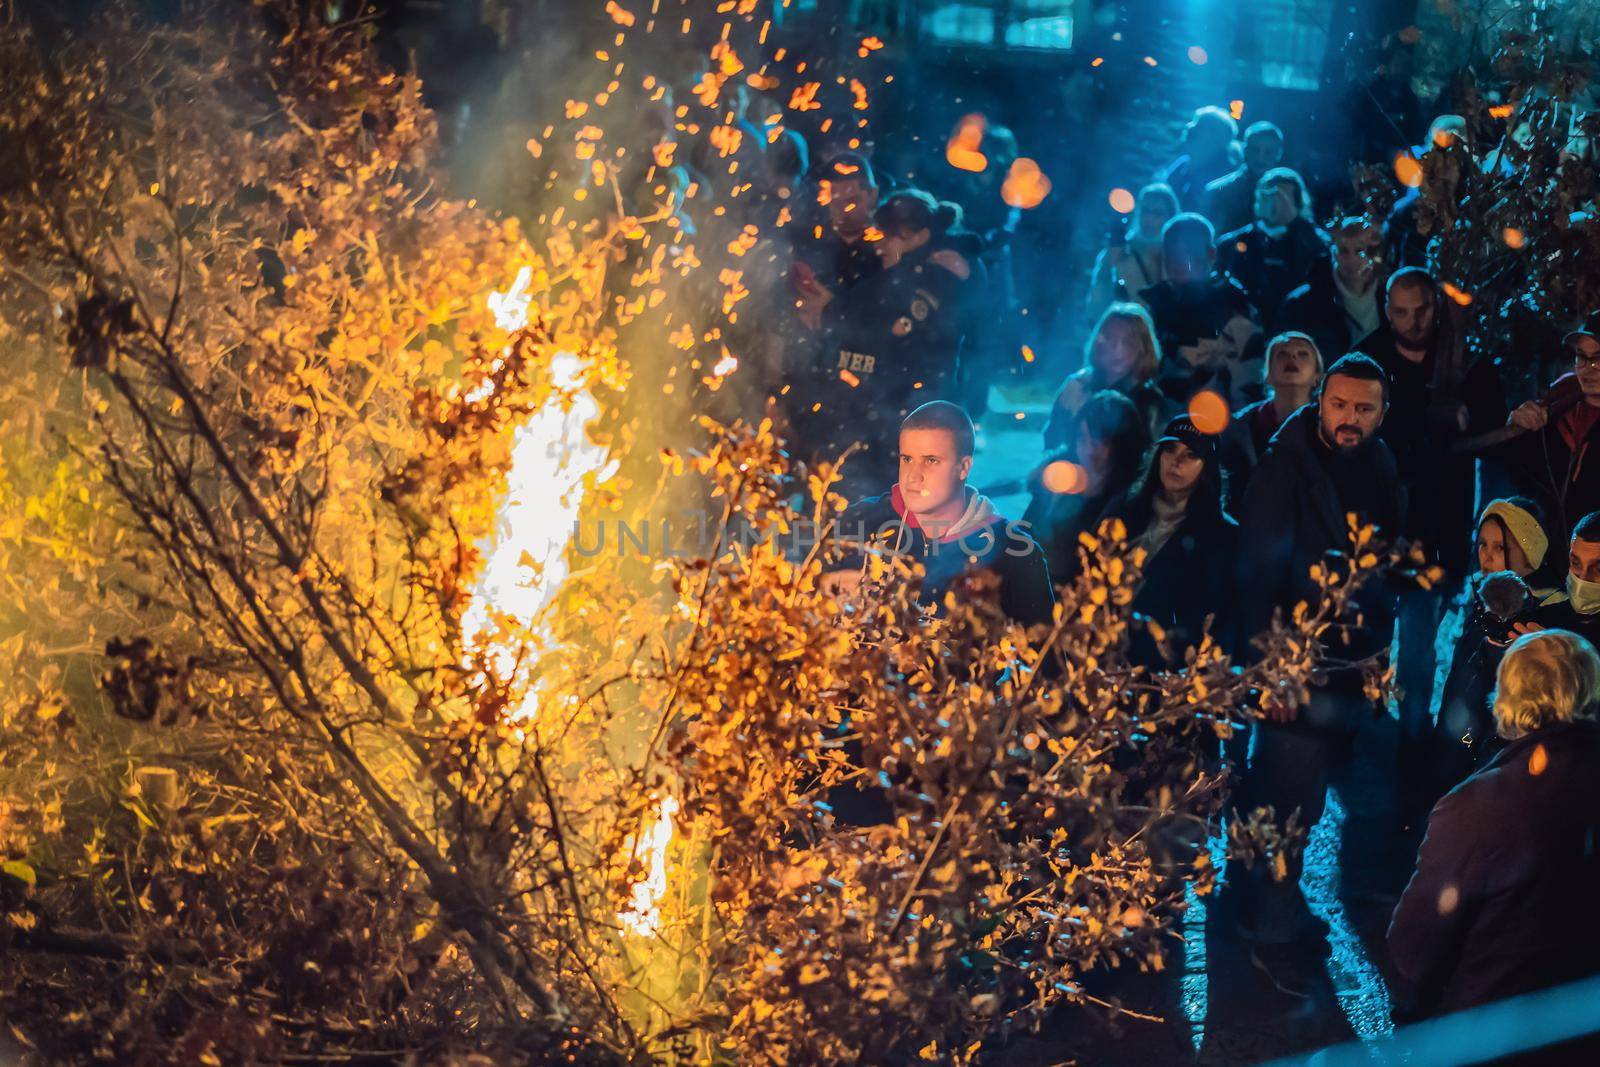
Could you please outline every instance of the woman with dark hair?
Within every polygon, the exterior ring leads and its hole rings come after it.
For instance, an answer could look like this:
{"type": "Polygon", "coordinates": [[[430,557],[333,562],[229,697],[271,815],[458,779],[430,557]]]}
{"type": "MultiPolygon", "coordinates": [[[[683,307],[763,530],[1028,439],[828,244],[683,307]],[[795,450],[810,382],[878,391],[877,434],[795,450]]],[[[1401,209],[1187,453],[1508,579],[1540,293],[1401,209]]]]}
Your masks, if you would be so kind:
{"type": "Polygon", "coordinates": [[[1110,502],[1125,492],[1138,473],[1140,461],[1151,440],[1147,427],[1133,403],[1124,395],[1108,390],[1094,394],[1079,408],[1069,446],[1050,456],[1028,478],[1033,497],[1023,517],[1031,532],[1044,548],[1051,576],[1057,584],[1070,580],[1079,573],[1078,535],[1086,531],[1093,532],[1110,502]]]}
{"type": "Polygon", "coordinates": [[[1109,505],[1104,516],[1123,520],[1129,544],[1143,549],[1146,554],[1139,586],[1133,604],[1135,611],[1157,625],[1152,635],[1170,658],[1199,641],[1209,616],[1217,615],[1211,630],[1218,634],[1225,632],[1220,615],[1226,608],[1238,526],[1226,512],[1224,480],[1216,436],[1201,432],[1187,414],[1168,421],[1133,488],[1109,505]]]}
{"type": "Polygon", "coordinates": [[[802,319],[817,326],[821,342],[814,392],[804,397],[819,406],[796,421],[803,447],[836,455],[854,441],[866,445],[866,455],[851,465],[875,486],[893,480],[899,424],[912,409],[935,400],[955,401],[956,379],[962,353],[971,344],[983,287],[982,269],[976,258],[982,241],[960,228],[961,209],[917,189],[888,195],[876,208],[868,237],[884,269],[836,295],[813,281],[801,291],[802,319]]]}

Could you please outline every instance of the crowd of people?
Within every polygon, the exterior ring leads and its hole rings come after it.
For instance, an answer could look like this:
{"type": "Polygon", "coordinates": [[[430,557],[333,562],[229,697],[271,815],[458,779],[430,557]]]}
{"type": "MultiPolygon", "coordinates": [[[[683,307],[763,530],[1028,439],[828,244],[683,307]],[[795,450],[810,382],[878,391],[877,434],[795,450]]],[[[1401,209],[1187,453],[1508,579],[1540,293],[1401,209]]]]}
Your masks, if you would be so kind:
{"type": "MultiPolygon", "coordinates": [[[[1370,582],[1307,703],[1271,701],[1238,759],[1241,803],[1310,826],[1323,814],[1331,775],[1351,756],[1356,732],[1380,713],[1354,663],[1390,657],[1398,683],[1397,836],[1427,826],[1415,876],[1396,907],[1389,939],[1399,1003],[1421,1014],[1474,1005],[1600,970],[1600,920],[1579,904],[1600,889],[1600,808],[1590,804],[1600,740],[1600,458],[1586,455],[1600,436],[1600,312],[1565,333],[1569,370],[1538,397],[1511,408],[1495,361],[1470,358],[1462,309],[1426,266],[1426,245],[1407,224],[1416,198],[1403,198],[1388,219],[1347,213],[1320,225],[1305,182],[1284,164],[1285,135],[1269,122],[1239,132],[1226,111],[1203,107],[1184,132],[1181,155],[1139,191],[1124,234],[1097,258],[1087,288],[1092,326],[1081,366],[1061,383],[1042,435],[1044,458],[1026,479],[1032,502],[1014,523],[972,485],[974,384],[982,388],[982,346],[1008,309],[989,296],[1003,271],[956,205],[887,179],[863,153],[841,151],[809,167],[802,142],[785,154],[783,196],[768,202],[806,221],[793,229],[755,326],[781,350],[773,410],[801,459],[829,459],[854,446],[839,489],[852,503],[843,525],[886,532],[879,549],[914,555],[928,567],[921,594],[931,611],[966,566],[997,572],[1003,611],[1021,624],[1048,621],[1057,590],[1080,571],[1079,538],[1117,517],[1146,556],[1133,609],[1163,636],[1136,649],[1152,665],[1181,665],[1181,650],[1207,632],[1241,663],[1260,655],[1252,639],[1318,591],[1311,570],[1330,552],[1348,551],[1353,527],[1372,526],[1381,540],[1420,546],[1432,580],[1370,582]],[[1453,610],[1463,619],[1449,664],[1438,663],[1441,626],[1453,610]]],[[[1256,870],[1231,877],[1256,965],[1278,990],[1305,995],[1286,949],[1327,934],[1306,904],[1293,859],[1284,879],[1256,870]]],[[[1429,129],[1430,143],[1443,145],[1460,123],[1447,115],[1429,129]]],[[[829,577],[838,589],[854,580],[847,566],[829,577]]]]}
{"type": "MultiPolygon", "coordinates": [[[[1280,127],[1261,121],[1242,130],[1225,109],[1201,107],[1183,130],[1177,156],[1138,189],[1126,219],[1083,278],[1089,329],[1081,363],[1055,388],[1022,516],[1009,516],[969,481],[996,352],[1018,346],[1010,248],[1021,213],[1001,199],[999,181],[1019,152],[1011,132],[991,123],[953,144],[987,164],[962,174],[964,207],[912,186],[876,166],[870,144],[817,139],[816,152],[771,99],[739,87],[732,126],[741,136],[679,144],[641,178],[640,201],[665,201],[676,233],[711,250],[728,247],[742,293],[725,341],[745,363],[797,459],[827,462],[850,450],[836,490],[850,502],[840,529],[924,564],[920,596],[931,612],[968,567],[994,571],[1004,614],[1024,625],[1049,622],[1059,589],[1080,573],[1080,539],[1114,517],[1145,556],[1132,608],[1145,621],[1132,653],[1149,666],[1181,666],[1183,650],[1207,633],[1242,665],[1275,615],[1318,595],[1312,567],[1350,546],[1354,527],[1422,550],[1427,581],[1369,581],[1306,702],[1268,700],[1244,750],[1219,753],[1239,776],[1238,804],[1308,828],[1323,814],[1331,777],[1351,758],[1357,733],[1385,712],[1397,720],[1395,841],[1422,841],[1415,876],[1393,911],[1390,970],[1401,1011],[1419,1015],[1479,1004],[1600,970],[1600,919],[1579,904],[1600,890],[1593,791],[1600,721],[1600,453],[1600,309],[1580,323],[1551,323],[1569,369],[1532,399],[1513,405],[1495,359],[1476,357],[1463,305],[1431,271],[1419,190],[1405,191],[1382,218],[1351,208],[1320,215],[1280,127]],[[1357,663],[1391,663],[1399,692],[1392,709],[1376,706],[1357,663]]],[[[1255,965],[1277,990],[1305,996],[1302,948],[1327,934],[1300,891],[1293,853],[1283,877],[1233,870],[1227,879],[1255,965]]],[[[1461,116],[1442,115],[1418,133],[1429,174],[1447,185],[1467,131],[1461,116]]],[[[827,576],[841,594],[860,580],[859,553],[827,576]]],[[[667,97],[657,133],[665,145],[683,133],[667,97]]]]}

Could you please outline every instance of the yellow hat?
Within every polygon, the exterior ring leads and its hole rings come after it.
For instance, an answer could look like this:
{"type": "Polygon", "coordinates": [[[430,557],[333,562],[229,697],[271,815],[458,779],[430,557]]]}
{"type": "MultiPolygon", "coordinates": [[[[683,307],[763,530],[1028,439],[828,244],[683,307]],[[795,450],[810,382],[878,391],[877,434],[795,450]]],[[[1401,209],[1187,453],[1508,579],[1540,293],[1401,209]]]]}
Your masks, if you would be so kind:
{"type": "Polygon", "coordinates": [[[1549,546],[1548,536],[1538,521],[1532,514],[1507,500],[1502,499],[1493,501],[1485,507],[1479,521],[1480,528],[1483,520],[1491,516],[1498,518],[1511,536],[1521,548],[1531,567],[1537,570],[1542,564],[1549,546]]]}

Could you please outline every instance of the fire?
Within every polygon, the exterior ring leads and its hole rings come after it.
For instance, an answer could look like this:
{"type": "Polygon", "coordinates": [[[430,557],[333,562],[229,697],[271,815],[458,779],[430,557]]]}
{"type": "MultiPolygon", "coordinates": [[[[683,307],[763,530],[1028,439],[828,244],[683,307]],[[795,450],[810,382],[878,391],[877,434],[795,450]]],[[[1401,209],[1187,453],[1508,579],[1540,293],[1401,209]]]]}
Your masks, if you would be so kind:
{"type": "MultiPolygon", "coordinates": [[[[492,617],[501,612],[525,626],[533,626],[568,574],[566,551],[587,488],[616,472],[606,448],[589,441],[586,428],[600,416],[600,406],[585,384],[584,365],[577,355],[563,350],[552,358],[550,371],[555,393],[513,433],[506,494],[499,507],[489,545],[484,546],[484,566],[462,621],[470,641],[485,642],[495,633],[492,617]]],[[[532,302],[532,269],[524,266],[510,289],[489,295],[488,305],[500,328],[512,332],[526,327],[532,302]]],[[[518,659],[515,649],[499,646],[488,648],[490,664],[504,676],[510,676],[518,659]]],[[[515,720],[530,720],[536,712],[531,697],[511,714],[515,720]]]]}
{"type": "Polygon", "coordinates": [[[634,884],[627,907],[617,917],[626,930],[642,937],[652,936],[658,932],[661,923],[660,902],[666,893],[668,877],[667,855],[674,831],[673,818],[680,808],[675,798],[667,796],[662,800],[656,822],[645,831],[642,839],[631,843],[630,851],[634,856],[643,853],[644,878],[634,884]]]}

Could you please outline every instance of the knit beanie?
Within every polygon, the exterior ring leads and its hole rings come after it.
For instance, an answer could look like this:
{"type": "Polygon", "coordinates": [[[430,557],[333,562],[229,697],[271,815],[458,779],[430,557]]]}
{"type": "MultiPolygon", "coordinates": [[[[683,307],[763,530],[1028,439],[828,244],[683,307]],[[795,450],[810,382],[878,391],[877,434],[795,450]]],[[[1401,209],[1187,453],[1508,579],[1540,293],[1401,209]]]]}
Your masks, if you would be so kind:
{"type": "Polygon", "coordinates": [[[1533,514],[1509,501],[1503,499],[1493,501],[1484,508],[1478,524],[1490,516],[1499,519],[1511,536],[1521,548],[1531,567],[1537,570],[1543,563],[1549,544],[1548,536],[1533,514]]]}

